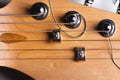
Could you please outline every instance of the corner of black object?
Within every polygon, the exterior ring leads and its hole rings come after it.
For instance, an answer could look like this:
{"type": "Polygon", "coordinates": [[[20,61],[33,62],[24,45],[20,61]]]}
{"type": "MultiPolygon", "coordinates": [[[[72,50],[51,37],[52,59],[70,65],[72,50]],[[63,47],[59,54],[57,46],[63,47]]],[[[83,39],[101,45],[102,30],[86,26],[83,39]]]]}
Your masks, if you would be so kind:
{"type": "Polygon", "coordinates": [[[66,13],[61,20],[63,21],[64,23],[71,23],[71,24],[65,24],[66,27],[70,29],[75,29],[79,27],[81,23],[82,18],[81,15],[77,11],[70,11],[66,13]],[[73,23],[73,24],[72,24],[73,23]]]}
{"type": "Polygon", "coordinates": [[[0,8],[2,8],[8,5],[12,0],[0,0],[0,8]]]}
{"type": "Polygon", "coordinates": [[[31,6],[30,13],[33,15],[39,15],[37,16],[33,16],[34,19],[39,20],[43,20],[47,18],[49,12],[49,8],[48,7],[45,3],[41,2],[36,2],[38,3],[33,4],[32,8],[31,6]]]}
{"type": "Polygon", "coordinates": [[[48,32],[48,36],[49,40],[52,40],[54,42],[61,42],[61,30],[60,29],[56,29],[56,30],[51,31],[53,32],[48,32]]]}
{"type": "Polygon", "coordinates": [[[24,73],[20,71],[10,68],[2,66],[0,66],[0,76],[2,80],[35,80],[35,79],[24,73]]]}
{"type": "Polygon", "coordinates": [[[74,61],[85,61],[86,60],[85,55],[85,48],[74,48],[74,61]]]}
{"type": "Polygon", "coordinates": [[[116,30],[116,26],[114,22],[112,20],[108,19],[105,19],[101,21],[100,22],[97,27],[97,29],[100,35],[104,37],[109,37],[113,36],[116,30]]]}

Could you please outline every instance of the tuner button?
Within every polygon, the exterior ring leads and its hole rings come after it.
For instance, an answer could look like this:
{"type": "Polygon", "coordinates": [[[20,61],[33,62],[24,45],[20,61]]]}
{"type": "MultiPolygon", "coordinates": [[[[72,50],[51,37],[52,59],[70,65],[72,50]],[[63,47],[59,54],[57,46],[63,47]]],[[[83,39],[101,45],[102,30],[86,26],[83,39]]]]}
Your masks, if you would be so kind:
{"type": "Polygon", "coordinates": [[[37,20],[41,20],[45,19],[48,15],[49,11],[48,7],[45,3],[39,2],[37,3],[36,3],[31,7],[31,11],[30,9],[32,15],[39,15],[37,16],[33,16],[33,18],[35,18],[37,20]]]}
{"type": "Polygon", "coordinates": [[[109,19],[105,19],[101,21],[98,25],[97,29],[100,35],[104,37],[110,37],[115,33],[116,29],[115,23],[111,20],[109,19]]]}
{"type": "Polygon", "coordinates": [[[5,6],[9,3],[10,3],[11,0],[0,0],[0,8],[6,7],[5,6]]]}
{"type": "Polygon", "coordinates": [[[80,14],[78,12],[74,11],[70,11],[66,13],[62,19],[63,22],[66,23],[71,23],[69,24],[65,24],[66,27],[72,29],[78,28],[80,26],[81,22],[81,18],[82,18],[80,14]]]}

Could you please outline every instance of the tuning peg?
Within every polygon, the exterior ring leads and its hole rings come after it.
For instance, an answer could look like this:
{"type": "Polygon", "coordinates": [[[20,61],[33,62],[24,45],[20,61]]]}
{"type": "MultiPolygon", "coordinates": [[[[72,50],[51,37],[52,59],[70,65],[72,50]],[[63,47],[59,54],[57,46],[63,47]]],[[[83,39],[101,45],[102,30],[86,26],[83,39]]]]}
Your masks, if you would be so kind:
{"type": "Polygon", "coordinates": [[[22,72],[11,68],[0,66],[0,80],[36,80],[34,79],[28,75],[22,72]]]}
{"type": "Polygon", "coordinates": [[[11,0],[0,0],[0,8],[6,7],[5,6],[9,3],[10,3],[11,0]]]}
{"type": "Polygon", "coordinates": [[[112,20],[108,19],[105,19],[103,20],[98,24],[97,29],[100,35],[104,37],[110,37],[114,34],[116,30],[116,26],[114,22],[112,20]]]}
{"type": "Polygon", "coordinates": [[[42,20],[46,18],[48,16],[49,10],[48,6],[44,3],[40,2],[35,3],[31,8],[30,11],[32,15],[39,15],[37,16],[33,16],[33,18],[35,18],[37,20],[42,20]]]}
{"type": "Polygon", "coordinates": [[[70,11],[66,13],[62,19],[63,22],[66,23],[71,23],[69,24],[65,24],[65,26],[71,29],[74,29],[80,26],[82,17],[81,16],[78,12],[74,11],[70,11]]]}
{"type": "Polygon", "coordinates": [[[54,30],[53,31],[48,33],[48,35],[49,39],[53,41],[54,42],[61,42],[61,31],[58,29],[54,30]]]}

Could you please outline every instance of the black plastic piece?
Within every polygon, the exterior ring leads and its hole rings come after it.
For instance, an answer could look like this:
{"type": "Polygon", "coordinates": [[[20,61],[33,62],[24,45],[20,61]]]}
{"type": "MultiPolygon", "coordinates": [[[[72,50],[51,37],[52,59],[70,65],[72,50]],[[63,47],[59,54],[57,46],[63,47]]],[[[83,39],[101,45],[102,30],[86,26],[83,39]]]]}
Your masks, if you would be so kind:
{"type": "Polygon", "coordinates": [[[105,19],[103,20],[98,24],[97,29],[98,30],[100,35],[104,37],[110,37],[114,34],[116,30],[116,26],[114,22],[112,20],[108,19],[105,19]]]}
{"type": "Polygon", "coordinates": [[[36,80],[26,74],[17,70],[11,68],[0,66],[0,80],[36,80]]]}
{"type": "Polygon", "coordinates": [[[2,8],[6,6],[6,4],[7,6],[9,2],[10,4],[11,0],[0,0],[0,8],[2,8]]]}
{"type": "Polygon", "coordinates": [[[67,27],[71,29],[74,29],[79,27],[81,23],[82,18],[80,14],[78,12],[74,11],[70,11],[66,13],[62,19],[63,22],[66,23],[72,23],[70,24],[65,24],[66,26],[67,27]]]}
{"type": "Polygon", "coordinates": [[[74,59],[75,61],[79,61],[80,60],[85,61],[85,48],[75,48],[74,51],[75,55],[74,59]]]}
{"type": "Polygon", "coordinates": [[[53,30],[53,31],[48,33],[48,35],[49,39],[53,41],[54,42],[61,42],[61,32],[58,28],[57,30],[53,30]]]}
{"type": "Polygon", "coordinates": [[[86,7],[87,6],[93,5],[91,4],[95,1],[93,0],[86,0],[85,3],[86,7]]]}
{"type": "Polygon", "coordinates": [[[43,20],[48,16],[49,10],[48,6],[44,3],[40,2],[35,3],[31,8],[30,11],[32,15],[40,15],[38,16],[33,16],[33,18],[35,18],[37,20],[43,20]]]}

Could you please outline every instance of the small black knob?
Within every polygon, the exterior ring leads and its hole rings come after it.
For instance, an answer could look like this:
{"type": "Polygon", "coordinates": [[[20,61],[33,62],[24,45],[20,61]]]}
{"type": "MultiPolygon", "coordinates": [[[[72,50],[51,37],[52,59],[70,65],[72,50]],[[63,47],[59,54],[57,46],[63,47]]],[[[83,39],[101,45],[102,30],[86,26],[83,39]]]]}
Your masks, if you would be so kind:
{"type": "Polygon", "coordinates": [[[70,11],[66,13],[62,19],[63,22],[66,23],[71,23],[69,24],[65,24],[65,26],[71,29],[74,29],[80,26],[82,17],[81,16],[78,12],[74,11],[70,11]]]}
{"type": "Polygon", "coordinates": [[[33,16],[33,18],[35,18],[37,20],[42,20],[46,18],[48,16],[49,10],[48,6],[44,3],[40,2],[37,3],[36,3],[31,7],[30,11],[32,15],[39,15],[37,16],[33,16]]]}
{"type": "Polygon", "coordinates": [[[6,7],[5,6],[9,3],[10,3],[11,0],[0,0],[0,8],[6,7]]]}
{"type": "Polygon", "coordinates": [[[104,37],[110,37],[115,33],[116,29],[115,23],[111,20],[109,19],[105,19],[103,20],[98,24],[97,29],[100,35],[104,37]]]}

